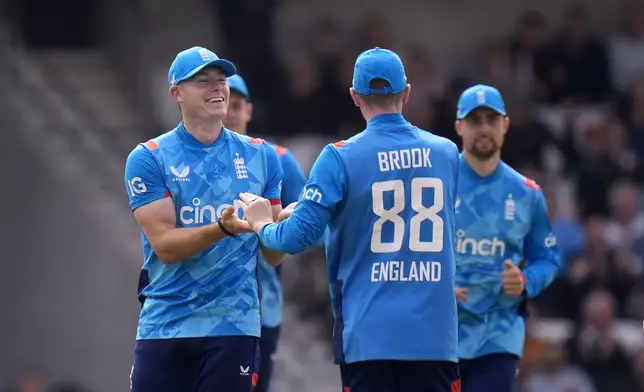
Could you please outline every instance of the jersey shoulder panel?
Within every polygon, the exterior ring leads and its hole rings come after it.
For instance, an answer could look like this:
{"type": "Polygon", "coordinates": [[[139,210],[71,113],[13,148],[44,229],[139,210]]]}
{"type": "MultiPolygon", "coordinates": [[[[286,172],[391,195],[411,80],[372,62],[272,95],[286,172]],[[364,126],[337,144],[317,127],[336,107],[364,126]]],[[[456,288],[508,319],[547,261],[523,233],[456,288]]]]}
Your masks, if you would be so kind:
{"type": "Polygon", "coordinates": [[[265,148],[268,143],[264,139],[252,137],[245,135],[239,134],[228,129],[225,127],[223,132],[225,132],[231,142],[238,143],[242,144],[249,147],[252,147],[258,150],[265,148]]]}
{"type": "Polygon", "coordinates": [[[534,180],[525,176],[514,169],[505,163],[501,162],[504,172],[504,178],[510,182],[511,186],[526,193],[535,195],[541,193],[541,188],[538,183],[534,180]]]}

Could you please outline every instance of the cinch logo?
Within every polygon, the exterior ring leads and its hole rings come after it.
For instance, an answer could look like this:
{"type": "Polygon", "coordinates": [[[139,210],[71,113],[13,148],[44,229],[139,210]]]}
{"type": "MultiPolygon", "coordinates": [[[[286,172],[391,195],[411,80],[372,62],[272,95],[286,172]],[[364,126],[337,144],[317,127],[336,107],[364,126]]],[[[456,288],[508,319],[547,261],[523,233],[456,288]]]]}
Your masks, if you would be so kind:
{"type": "MultiPolygon", "coordinates": [[[[214,222],[221,217],[222,214],[231,204],[222,204],[216,207],[208,204],[201,205],[201,201],[198,197],[192,200],[192,206],[183,206],[180,208],[179,215],[180,221],[184,224],[200,224],[214,222]]],[[[232,205],[235,209],[236,214],[241,218],[243,214],[239,206],[239,200],[235,199],[232,205]]]]}
{"type": "Polygon", "coordinates": [[[456,249],[456,253],[461,254],[470,254],[474,256],[504,256],[506,249],[506,243],[495,237],[491,239],[484,239],[478,240],[465,236],[465,230],[457,230],[456,233],[457,238],[456,249]]]}
{"type": "Polygon", "coordinates": [[[319,203],[321,203],[322,195],[323,194],[316,189],[310,189],[304,188],[302,195],[303,198],[307,200],[313,201],[319,203]]]}

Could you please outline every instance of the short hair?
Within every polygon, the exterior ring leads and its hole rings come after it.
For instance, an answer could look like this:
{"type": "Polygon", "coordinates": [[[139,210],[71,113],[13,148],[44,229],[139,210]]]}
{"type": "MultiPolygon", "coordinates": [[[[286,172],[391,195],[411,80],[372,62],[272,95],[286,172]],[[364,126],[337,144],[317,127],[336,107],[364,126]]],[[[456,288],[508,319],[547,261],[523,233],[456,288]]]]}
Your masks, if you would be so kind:
{"type": "MultiPolygon", "coordinates": [[[[365,105],[371,108],[386,109],[399,103],[402,98],[402,92],[394,94],[382,94],[360,95],[361,98],[365,105]]],[[[381,88],[390,87],[390,83],[383,79],[378,78],[371,80],[369,87],[372,88],[381,88]]]]}

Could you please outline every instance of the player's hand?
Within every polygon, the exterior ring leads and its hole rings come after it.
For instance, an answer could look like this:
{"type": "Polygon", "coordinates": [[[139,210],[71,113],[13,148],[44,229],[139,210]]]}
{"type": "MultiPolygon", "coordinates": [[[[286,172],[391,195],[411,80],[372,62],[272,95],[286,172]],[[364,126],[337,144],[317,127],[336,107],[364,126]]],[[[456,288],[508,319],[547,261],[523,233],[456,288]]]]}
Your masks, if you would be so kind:
{"type": "Polygon", "coordinates": [[[225,229],[233,234],[246,233],[254,232],[248,222],[239,218],[235,212],[235,208],[232,206],[228,206],[223,212],[221,216],[221,222],[225,229]]]}
{"type": "Polygon", "coordinates": [[[520,296],[523,292],[525,283],[523,275],[520,269],[510,260],[505,260],[504,263],[505,269],[502,275],[502,283],[505,294],[514,297],[520,296]]]}
{"type": "Polygon", "coordinates": [[[290,204],[285,208],[281,210],[278,216],[278,222],[280,222],[290,217],[294,209],[298,202],[294,202],[290,204]]]}
{"type": "Polygon", "coordinates": [[[240,200],[239,205],[243,211],[247,221],[254,232],[258,233],[265,224],[273,223],[273,217],[271,205],[268,199],[248,193],[239,193],[240,200]]]}
{"type": "Polygon", "coordinates": [[[469,289],[461,287],[456,287],[455,289],[455,293],[457,301],[458,302],[467,302],[467,294],[469,291],[469,289]]]}

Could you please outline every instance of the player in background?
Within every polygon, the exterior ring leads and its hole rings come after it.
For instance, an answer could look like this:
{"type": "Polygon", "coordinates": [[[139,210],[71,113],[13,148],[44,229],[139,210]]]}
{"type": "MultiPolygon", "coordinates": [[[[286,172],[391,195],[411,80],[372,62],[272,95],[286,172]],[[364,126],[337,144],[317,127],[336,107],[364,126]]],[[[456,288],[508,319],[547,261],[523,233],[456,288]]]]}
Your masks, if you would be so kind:
{"type": "Polygon", "coordinates": [[[512,392],[525,339],[525,300],[539,294],[556,276],[560,263],[555,237],[550,228],[544,196],[536,183],[520,174],[500,160],[500,150],[510,123],[501,94],[493,87],[478,85],[463,91],[459,101],[455,128],[463,143],[463,151],[460,157],[460,168],[456,209],[456,295],[459,302],[459,353],[463,392],[512,392]]]}
{"type": "MultiPolygon", "coordinates": [[[[131,380],[133,392],[251,392],[257,379],[258,338],[260,334],[260,306],[256,270],[260,249],[257,236],[250,232],[248,223],[239,219],[238,193],[255,192],[271,200],[271,210],[274,217],[281,211],[280,190],[283,172],[277,154],[260,139],[249,138],[224,128],[222,122],[228,106],[230,94],[226,78],[235,74],[235,66],[204,47],[194,47],[179,53],[171,65],[168,76],[170,96],[179,104],[183,119],[176,128],[135,148],[126,160],[125,177],[130,204],[142,232],[144,262],[139,284],[141,307],[131,380]]],[[[262,257],[273,265],[279,265],[284,255],[261,248],[262,257]]]]}
{"type": "MultiPolygon", "coordinates": [[[[282,319],[283,301],[283,293],[278,268],[274,268],[261,259],[258,264],[258,269],[261,286],[261,324],[259,377],[255,392],[268,392],[273,368],[273,357],[277,349],[282,319]]],[[[248,123],[251,121],[253,109],[248,88],[244,80],[238,73],[228,78],[228,83],[230,90],[230,101],[224,123],[227,128],[243,135],[247,134],[248,123]]],[[[298,200],[307,179],[302,169],[291,152],[284,147],[266,142],[267,144],[276,151],[280,159],[284,174],[281,192],[281,200],[284,207],[298,200]]]]}
{"type": "Polygon", "coordinates": [[[457,362],[457,313],[454,291],[454,253],[455,241],[454,214],[458,169],[458,150],[452,142],[415,127],[404,119],[400,112],[409,99],[410,89],[400,57],[390,50],[375,48],[361,53],[355,63],[351,96],[367,122],[366,129],[348,140],[326,145],[315,163],[302,195],[289,218],[277,225],[272,224],[269,201],[246,193],[240,197],[245,215],[264,246],[281,252],[299,253],[322,235],[328,224],[330,233],[325,245],[332,306],[335,318],[334,345],[335,360],[340,366],[344,390],[355,392],[454,392],[460,390],[457,362]]]}

